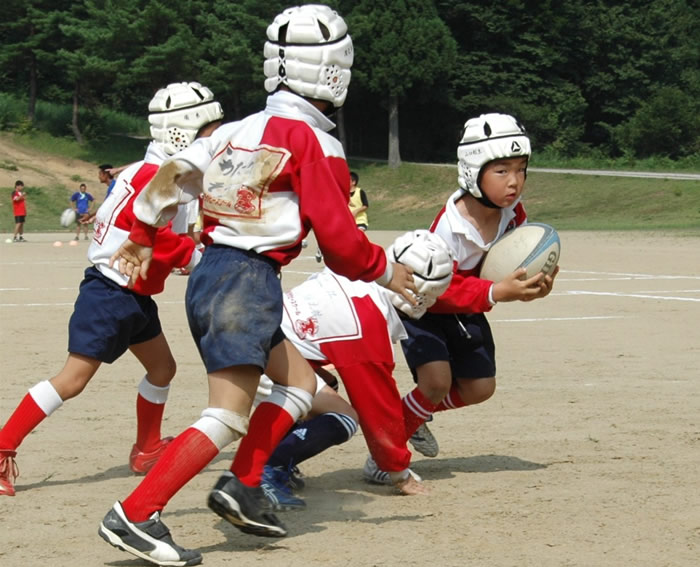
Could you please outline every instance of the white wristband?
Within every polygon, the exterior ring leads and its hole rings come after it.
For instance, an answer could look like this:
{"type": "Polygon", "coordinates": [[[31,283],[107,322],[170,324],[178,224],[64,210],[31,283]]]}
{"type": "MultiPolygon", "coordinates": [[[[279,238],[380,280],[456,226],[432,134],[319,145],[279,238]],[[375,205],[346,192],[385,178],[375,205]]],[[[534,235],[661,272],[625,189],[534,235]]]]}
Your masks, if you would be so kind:
{"type": "Polygon", "coordinates": [[[384,287],[388,287],[393,277],[393,264],[387,259],[385,271],[383,275],[375,281],[380,285],[384,287]]]}
{"type": "Polygon", "coordinates": [[[493,289],[495,284],[492,284],[489,289],[488,296],[488,300],[492,307],[493,306],[497,304],[497,303],[498,302],[493,299],[493,289]]]}

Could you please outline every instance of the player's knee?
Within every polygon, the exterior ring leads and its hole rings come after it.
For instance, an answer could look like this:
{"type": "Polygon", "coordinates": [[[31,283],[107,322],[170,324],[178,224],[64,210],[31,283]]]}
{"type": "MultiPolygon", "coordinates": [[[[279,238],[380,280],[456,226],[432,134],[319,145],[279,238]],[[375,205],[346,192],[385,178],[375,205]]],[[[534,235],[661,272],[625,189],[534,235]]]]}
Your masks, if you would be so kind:
{"type": "Polygon", "coordinates": [[[495,376],[488,378],[483,378],[468,380],[459,380],[459,390],[460,396],[465,405],[472,405],[481,403],[492,397],[495,392],[496,386],[495,376]]]}
{"type": "Polygon", "coordinates": [[[177,365],[175,360],[172,356],[159,362],[159,363],[156,367],[148,369],[148,378],[151,383],[157,386],[163,387],[168,385],[173,379],[177,371],[177,365]]]}
{"type": "MultiPolygon", "coordinates": [[[[274,384],[272,388],[272,392],[266,401],[277,405],[283,408],[296,420],[305,416],[311,409],[313,399],[313,395],[304,389],[290,386],[286,386],[278,384],[274,384]]],[[[315,376],[314,378],[314,390],[315,392],[315,376]]]]}
{"type": "Polygon", "coordinates": [[[248,417],[223,408],[210,408],[203,409],[200,419],[193,426],[207,436],[217,447],[220,450],[236,440],[246,435],[248,429],[249,421],[248,417]]]}

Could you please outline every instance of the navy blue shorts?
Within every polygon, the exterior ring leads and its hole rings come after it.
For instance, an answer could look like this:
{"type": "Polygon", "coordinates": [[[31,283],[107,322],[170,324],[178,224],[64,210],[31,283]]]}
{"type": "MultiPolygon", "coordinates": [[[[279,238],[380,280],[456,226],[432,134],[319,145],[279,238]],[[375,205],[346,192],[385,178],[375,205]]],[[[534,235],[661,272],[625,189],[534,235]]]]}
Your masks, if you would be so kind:
{"type": "Polygon", "coordinates": [[[133,344],[141,343],[157,337],[162,331],[156,304],[150,296],[143,296],[132,292],[106,277],[91,265],[85,272],[69,323],[69,352],[86,356],[108,363],[114,362],[133,344]]]}
{"type": "Polygon", "coordinates": [[[283,340],[284,336],[280,327],[283,309],[282,289],[276,262],[256,253],[222,245],[211,245],[206,248],[202,258],[189,277],[186,295],[187,316],[191,332],[208,373],[232,366],[247,365],[256,365],[262,370],[267,366],[270,350],[283,340]]]}
{"type": "Polygon", "coordinates": [[[405,318],[403,322],[409,337],[401,342],[407,363],[415,380],[417,379],[416,369],[423,364],[436,361],[449,361],[453,378],[485,378],[495,376],[496,370],[494,341],[489,324],[484,314],[465,315],[427,313],[417,320],[405,318]]]}

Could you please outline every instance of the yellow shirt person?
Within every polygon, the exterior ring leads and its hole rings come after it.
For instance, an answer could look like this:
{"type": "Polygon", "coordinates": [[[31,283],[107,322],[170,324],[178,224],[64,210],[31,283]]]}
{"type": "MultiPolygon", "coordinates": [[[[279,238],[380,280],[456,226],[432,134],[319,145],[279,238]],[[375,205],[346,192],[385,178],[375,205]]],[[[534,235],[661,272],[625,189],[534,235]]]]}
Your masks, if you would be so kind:
{"type": "Polygon", "coordinates": [[[357,185],[359,178],[355,172],[350,172],[351,181],[351,185],[349,205],[350,210],[355,218],[357,227],[361,230],[366,231],[368,227],[368,218],[367,211],[369,207],[369,202],[366,193],[357,185]]]}

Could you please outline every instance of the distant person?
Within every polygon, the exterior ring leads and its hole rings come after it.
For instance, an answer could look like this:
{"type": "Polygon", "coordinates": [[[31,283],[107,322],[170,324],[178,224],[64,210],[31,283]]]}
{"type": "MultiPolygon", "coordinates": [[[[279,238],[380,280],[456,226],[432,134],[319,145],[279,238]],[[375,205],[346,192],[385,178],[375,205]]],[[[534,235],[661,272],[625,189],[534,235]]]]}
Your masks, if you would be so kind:
{"type": "Polygon", "coordinates": [[[114,176],[115,175],[115,171],[119,172],[122,168],[115,169],[112,164],[103,164],[98,166],[98,178],[101,183],[105,184],[107,188],[105,198],[107,198],[111,193],[114,186],[116,180],[114,176]]]}
{"type": "MultiPolygon", "coordinates": [[[[368,230],[368,218],[367,211],[369,207],[369,202],[366,193],[358,186],[359,176],[354,172],[350,172],[350,178],[351,182],[349,200],[349,208],[353,215],[357,228],[363,231],[368,230]]],[[[323,255],[319,247],[315,256],[316,261],[320,263],[323,259],[323,255]]]]}
{"type": "Polygon", "coordinates": [[[77,228],[74,240],[79,240],[81,229],[82,227],[84,231],[84,239],[88,241],[88,231],[90,222],[94,218],[93,211],[94,198],[91,194],[87,192],[87,188],[85,183],[81,183],[77,192],[73,193],[70,200],[75,209],[77,217],[77,228]]]}
{"type": "Polygon", "coordinates": [[[13,211],[15,223],[13,242],[26,242],[23,236],[24,229],[24,225],[26,218],[26,194],[24,191],[24,183],[20,180],[16,180],[12,195],[13,211]]]}
{"type": "Polygon", "coordinates": [[[368,229],[368,216],[367,211],[369,207],[369,202],[365,191],[358,186],[359,176],[354,172],[350,172],[351,184],[349,206],[355,220],[358,229],[365,231],[368,229]]]}

